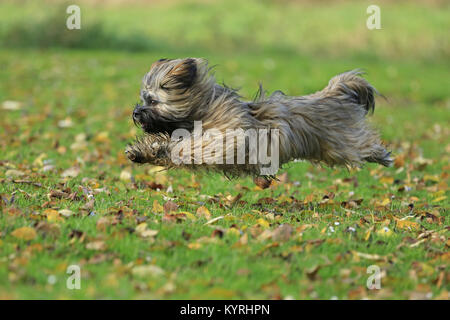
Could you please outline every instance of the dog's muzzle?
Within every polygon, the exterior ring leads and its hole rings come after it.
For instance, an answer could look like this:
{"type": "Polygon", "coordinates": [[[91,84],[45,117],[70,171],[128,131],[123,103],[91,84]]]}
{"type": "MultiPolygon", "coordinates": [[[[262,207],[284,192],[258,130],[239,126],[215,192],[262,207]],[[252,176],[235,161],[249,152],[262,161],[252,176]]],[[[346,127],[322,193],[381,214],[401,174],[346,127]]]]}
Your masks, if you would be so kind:
{"type": "Polygon", "coordinates": [[[144,107],[143,107],[138,104],[134,107],[133,113],[132,115],[133,121],[137,126],[140,122],[141,124],[141,119],[145,111],[144,107]]]}

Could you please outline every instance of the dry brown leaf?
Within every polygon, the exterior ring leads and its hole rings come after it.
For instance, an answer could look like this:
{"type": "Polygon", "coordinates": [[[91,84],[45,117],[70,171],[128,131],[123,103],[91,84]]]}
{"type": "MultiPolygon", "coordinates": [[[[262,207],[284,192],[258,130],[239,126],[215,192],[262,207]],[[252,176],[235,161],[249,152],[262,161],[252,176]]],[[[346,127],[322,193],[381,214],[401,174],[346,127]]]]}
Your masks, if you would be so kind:
{"type": "Polygon", "coordinates": [[[414,230],[418,230],[420,229],[420,225],[419,223],[406,220],[397,220],[396,223],[396,227],[400,229],[414,230]]]}
{"type": "Polygon", "coordinates": [[[178,209],[178,205],[170,200],[166,202],[163,207],[164,213],[168,214],[169,213],[173,211],[177,211],[178,209]]]}
{"type": "Polygon", "coordinates": [[[30,241],[28,240],[33,240],[37,235],[36,231],[33,228],[29,227],[22,227],[15,230],[11,233],[11,235],[18,239],[25,240],[30,241]]]}
{"type": "Polygon", "coordinates": [[[267,179],[263,177],[255,177],[254,180],[254,182],[259,188],[264,189],[269,188],[271,184],[271,180],[267,179]]]}
{"type": "Polygon", "coordinates": [[[104,241],[100,240],[95,240],[97,241],[93,241],[86,244],[86,249],[93,250],[104,250],[106,249],[106,245],[104,241]]]}
{"type": "Polygon", "coordinates": [[[158,230],[154,230],[148,229],[148,226],[145,222],[140,224],[136,227],[135,231],[140,237],[145,238],[150,238],[155,236],[158,234],[158,230]]]}
{"type": "Polygon", "coordinates": [[[161,206],[157,200],[154,200],[153,203],[153,211],[157,213],[162,213],[164,210],[163,206],[161,206]]]}
{"type": "Polygon", "coordinates": [[[35,227],[35,228],[38,232],[42,233],[46,236],[50,236],[51,237],[56,238],[60,236],[60,232],[61,228],[59,224],[52,223],[48,223],[44,221],[40,221],[35,227]]]}
{"type": "Polygon", "coordinates": [[[275,241],[288,241],[290,238],[293,232],[293,228],[291,225],[287,224],[282,224],[273,231],[272,238],[275,241]]]}
{"type": "Polygon", "coordinates": [[[322,266],[318,265],[314,267],[306,270],[305,272],[309,280],[313,281],[316,280],[318,271],[319,271],[321,267],[322,266]]]}
{"type": "Polygon", "coordinates": [[[200,218],[204,218],[208,220],[212,219],[211,218],[211,214],[209,210],[204,206],[202,206],[198,208],[196,212],[196,216],[200,218]]]}
{"type": "Polygon", "coordinates": [[[70,168],[65,170],[61,175],[62,178],[74,178],[78,176],[80,172],[80,168],[78,167],[72,167],[70,168]]]}

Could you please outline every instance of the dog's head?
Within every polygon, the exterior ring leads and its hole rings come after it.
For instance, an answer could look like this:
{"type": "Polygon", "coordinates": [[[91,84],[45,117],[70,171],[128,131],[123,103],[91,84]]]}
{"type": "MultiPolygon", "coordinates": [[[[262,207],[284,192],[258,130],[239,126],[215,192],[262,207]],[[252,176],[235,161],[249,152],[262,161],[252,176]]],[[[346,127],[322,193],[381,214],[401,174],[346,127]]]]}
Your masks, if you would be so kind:
{"type": "Polygon", "coordinates": [[[192,122],[205,104],[207,99],[211,99],[211,91],[215,82],[213,76],[209,75],[209,71],[206,60],[197,58],[188,58],[184,59],[161,59],[155,62],[151,67],[149,72],[144,76],[141,91],[141,98],[142,104],[137,104],[133,112],[133,121],[144,129],[144,131],[149,133],[164,132],[171,133],[178,128],[191,128],[192,122]]]}

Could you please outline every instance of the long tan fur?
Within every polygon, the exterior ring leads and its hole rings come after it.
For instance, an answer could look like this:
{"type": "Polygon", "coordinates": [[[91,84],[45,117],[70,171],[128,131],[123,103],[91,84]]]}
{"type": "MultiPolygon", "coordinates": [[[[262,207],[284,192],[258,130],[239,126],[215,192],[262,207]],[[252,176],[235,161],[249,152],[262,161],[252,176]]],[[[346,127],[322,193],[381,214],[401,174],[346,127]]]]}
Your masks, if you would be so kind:
{"type": "Polygon", "coordinates": [[[343,73],[332,78],[323,90],[306,96],[286,96],[279,90],[266,98],[261,88],[258,96],[254,101],[246,102],[242,100],[235,90],[217,84],[209,71],[207,62],[203,59],[190,58],[186,59],[161,60],[154,64],[144,78],[141,94],[143,105],[138,105],[133,116],[134,121],[142,126],[146,134],[126,149],[129,159],[135,162],[155,164],[168,167],[183,166],[191,168],[204,167],[234,175],[248,174],[257,175],[265,164],[227,164],[226,159],[227,152],[232,151],[236,154],[237,143],[228,146],[223,153],[202,152],[211,158],[203,160],[203,164],[195,164],[194,149],[204,150],[214,148],[214,141],[202,139],[194,135],[191,139],[171,139],[171,133],[180,128],[193,132],[194,121],[202,121],[203,131],[214,128],[226,136],[229,129],[279,129],[279,161],[280,165],[295,159],[305,159],[315,163],[324,163],[330,166],[341,165],[349,167],[360,166],[365,162],[374,162],[389,166],[392,162],[378,135],[366,121],[366,115],[374,111],[376,90],[363,78],[358,70],[343,73]],[[184,143],[192,144],[191,164],[173,163],[172,151],[184,143]]]}

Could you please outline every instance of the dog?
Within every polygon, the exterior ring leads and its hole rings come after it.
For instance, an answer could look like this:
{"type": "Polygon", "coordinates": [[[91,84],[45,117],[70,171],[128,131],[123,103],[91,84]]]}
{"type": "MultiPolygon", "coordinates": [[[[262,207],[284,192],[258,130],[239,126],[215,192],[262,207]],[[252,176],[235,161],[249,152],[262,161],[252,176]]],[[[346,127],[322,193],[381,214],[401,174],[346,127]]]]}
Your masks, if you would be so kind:
{"type": "MultiPolygon", "coordinates": [[[[280,90],[267,97],[261,87],[254,101],[243,101],[237,90],[217,84],[206,59],[196,58],[183,59],[162,59],[155,62],[143,79],[140,96],[143,104],[137,104],[132,115],[134,123],[143,128],[144,134],[126,149],[127,156],[132,162],[153,164],[168,167],[204,168],[221,171],[227,175],[235,176],[244,175],[272,175],[262,173],[267,164],[259,160],[237,164],[230,161],[227,155],[231,153],[234,160],[240,148],[239,143],[228,144],[223,152],[210,152],[221,139],[204,139],[193,131],[195,123],[201,121],[203,130],[214,130],[223,134],[223,138],[232,138],[228,132],[235,130],[277,130],[278,134],[276,140],[267,133],[263,148],[267,148],[276,141],[278,161],[280,165],[296,159],[304,159],[314,163],[323,163],[329,166],[361,167],[367,161],[389,166],[393,163],[389,153],[381,141],[379,135],[369,124],[366,116],[374,112],[377,90],[362,77],[362,73],[358,70],[349,71],[333,77],[324,89],[306,96],[287,96],[280,90]],[[178,130],[183,130],[194,134],[187,138],[171,137],[178,130]],[[180,150],[184,152],[182,161],[174,160],[174,155],[180,156],[180,150]],[[207,154],[199,161],[197,154],[207,154]]],[[[247,146],[243,149],[247,160],[252,157],[252,149],[247,146]]],[[[266,150],[268,154],[272,154],[274,150],[266,150]]],[[[250,142],[247,135],[244,143],[250,142]]]]}

